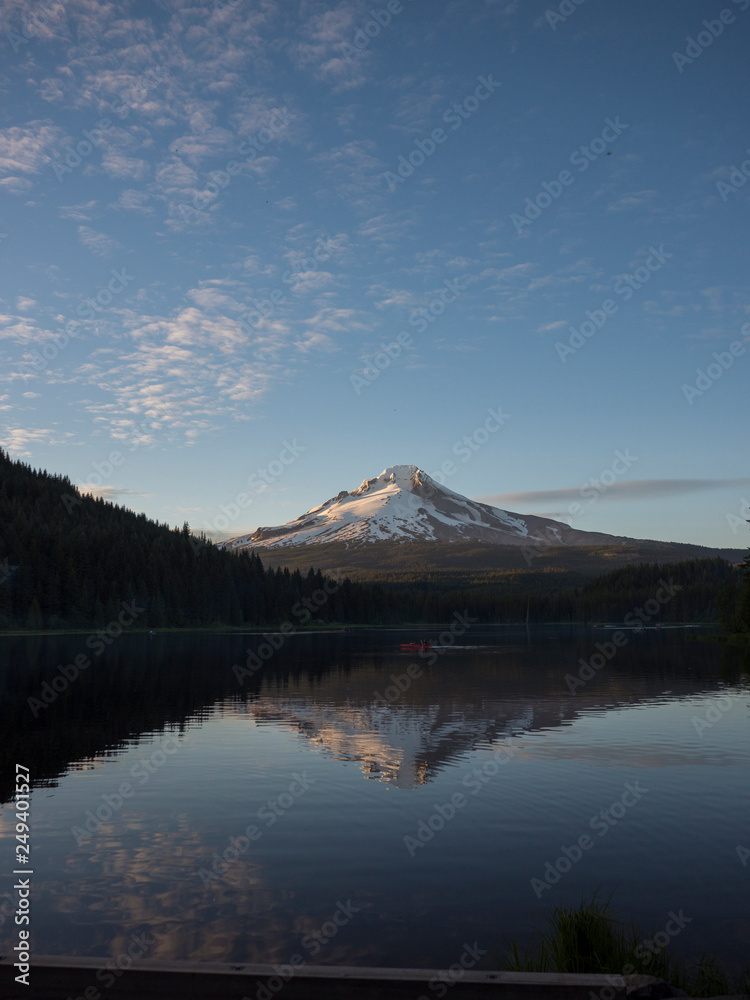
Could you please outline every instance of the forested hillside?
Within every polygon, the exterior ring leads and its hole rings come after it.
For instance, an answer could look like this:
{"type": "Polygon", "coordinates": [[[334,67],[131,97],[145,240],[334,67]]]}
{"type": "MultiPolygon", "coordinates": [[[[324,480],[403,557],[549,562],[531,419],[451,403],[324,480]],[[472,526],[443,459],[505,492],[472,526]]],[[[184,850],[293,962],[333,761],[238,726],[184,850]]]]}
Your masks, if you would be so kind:
{"type": "Polygon", "coordinates": [[[660,603],[652,621],[714,622],[722,613],[738,632],[749,619],[750,597],[740,571],[722,558],[694,558],[675,563],[657,561],[621,566],[593,579],[596,553],[585,549],[575,562],[575,550],[556,550],[541,555],[524,568],[493,571],[485,567],[418,571],[399,564],[390,581],[379,566],[378,582],[353,582],[335,573],[264,566],[257,554],[225,551],[191,533],[187,524],[176,530],[104,500],[79,494],[68,478],[34,470],[0,452],[0,629],[89,628],[119,621],[133,627],[274,626],[288,621],[296,628],[309,622],[376,625],[449,622],[454,612],[467,612],[485,623],[622,621],[626,615],[656,596],[663,580],[675,586],[668,600],[660,603]]]}
{"type": "MultiPolygon", "coordinates": [[[[255,554],[233,555],[191,535],[187,525],[178,531],[104,500],[79,494],[68,478],[35,471],[0,451],[0,628],[46,628],[85,627],[117,620],[126,604],[125,617],[134,617],[138,626],[163,626],[269,624],[290,618],[297,603],[325,587],[323,574],[265,570],[255,554]]],[[[312,605],[318,620],[365,619],[370,602],[369,588],[347,582],[335,586],[329,581],[323,606],[312,605]]],[[[293,620],[300,622],[306,617],[304,605],[293,620]]]]}

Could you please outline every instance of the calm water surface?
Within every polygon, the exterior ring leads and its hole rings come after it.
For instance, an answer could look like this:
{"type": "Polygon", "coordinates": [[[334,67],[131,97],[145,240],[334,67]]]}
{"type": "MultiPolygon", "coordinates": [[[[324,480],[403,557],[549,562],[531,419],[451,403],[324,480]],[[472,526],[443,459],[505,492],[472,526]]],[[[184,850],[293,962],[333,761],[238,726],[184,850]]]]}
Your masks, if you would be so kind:
{"type": "MultiPolygon", "coordinates": [[[[628,632],[628,643],[574,692],[569,678],[613,636],[607,629],[473,629],[453,647],[427,658],[399,646],[413,635],[395,631],[291,635],[264,665],[239,683],[232,669],[265,641],[253,635],[123,636],[35,717],[27,702],[85,647],[86,637],[0,638],[3,805],[0,809],[0,895],[10,890],[15,821],[9,800],[16,760],[32,770],[33,948],[37,954],[118,956],[140,932],[151,942],[144,959],[285,962],[295,953],[314,963],[442,967],[459,960],[465,941],[486,950],[482,966],[494,966],[508,936],[524,941],[554,904],[574,904],[597,889],[614,895],[615,908],[652,931],[663,930],[673,911],[688,919],[672,947],[686,957],[712,950],[732,966],[750,955],[750,865],[743,866],[737,846],[750,848],[750,747],[748,662],[738,652],[688,640],[686,630],[628,632]]],[[[0,952],[15,944],[15,927],[2,916],[0,952]]]]}

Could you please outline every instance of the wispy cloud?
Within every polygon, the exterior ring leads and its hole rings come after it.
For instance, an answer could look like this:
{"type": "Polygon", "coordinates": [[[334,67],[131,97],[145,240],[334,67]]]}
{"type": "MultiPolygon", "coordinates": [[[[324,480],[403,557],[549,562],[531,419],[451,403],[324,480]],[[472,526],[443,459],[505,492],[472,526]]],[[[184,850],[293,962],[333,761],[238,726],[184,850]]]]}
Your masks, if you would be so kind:
{"type": "Polygon", "coordinates": [[[121,497],[130,496],[148,497],[152,494],[145,493],[130,489],[108,485],[95,485],[83,483],[77,486],[78,490],[83,494],[106,500],[106,501],[115,502],[121,497]]]}
{"type": "Polygon", "coordinates": [[[60,445],[68,442],[76,436],[71,432],[66,432],[50,428],[34,428],[6,427],[0,430],[0,439],[4,448],[11,454],[21,457],[31,457],[33,447],[40,446],[60,445]]]}
{"type": "MultiPolygon", "coordinates": [[[[634,501],[664,499],[727,488],[747,488],[750,484],[750,478],[735,478],[733,479],[662,479],[625,481],[608,484],[605,491],[597,494],[599,501],[634,501]]],[[[537,506],[551,504],[559,504],[580,501],[583,491],[589,484],[582,486],[549,490],[497,494],[476,498],[481,502],[507,509],[516,509],[525,505],[537,506]]]]}
{"type": "Polygon", "coordinates": [[[20,193],[27,188],[19,175],[39,175],[52,161],[52,151],[62,146],[66,138],[65,130],[46,121],[32,121],[23,126],[15,126],[0,130],[0,177],[7,188],[13,193],[20,193]]]}
{"type": "Polygon", "coordinates": [[[99,204],[97,200],[92,200],[85,203],[75,205],[61,206],[58,211],[61,218],[70,219],[80,223],[89,222],[95,217],[96,211],[99,204]]]}
{"type": "Polygon", "coordinates": [[[83,225],[79,225],[78,230],[78,237],[82,244],[93,253],[98,256],[110,256],[115,250],[122,249],[122,245],[114,238],[83,225]]]}

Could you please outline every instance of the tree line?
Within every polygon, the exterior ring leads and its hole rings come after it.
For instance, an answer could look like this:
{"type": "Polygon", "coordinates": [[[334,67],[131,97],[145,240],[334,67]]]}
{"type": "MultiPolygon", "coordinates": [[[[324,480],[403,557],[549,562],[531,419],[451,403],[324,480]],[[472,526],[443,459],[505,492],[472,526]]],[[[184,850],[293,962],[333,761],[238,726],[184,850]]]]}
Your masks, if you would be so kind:
{"type": "Polygon", "coordinates": [[[101,627],[118,621],[138,628],[272,626],[288,621],[297,627],[311,623],[377,625],[442,622],[465,610],[487,623],[557,621],[562,622],[621,621],[626,614],[653,597],[662,577],[679,587],[673,598],[659,607],[658,621],[716,621],[718,617],[735,631],[750,631],[750,580],[721,558],[627,565],[581,585],[572,585],[569,576],[553,572],[491,573],[480,569],[440,574],[398,573],[398,581],[358,582],[312,569],[266,568],[257,553],[226,551],[190,531],[188,523],[178,530],[100,498],[81,494],[67,477],[36,470],[0,451],[0,629],[52,629],[101,627]]]}

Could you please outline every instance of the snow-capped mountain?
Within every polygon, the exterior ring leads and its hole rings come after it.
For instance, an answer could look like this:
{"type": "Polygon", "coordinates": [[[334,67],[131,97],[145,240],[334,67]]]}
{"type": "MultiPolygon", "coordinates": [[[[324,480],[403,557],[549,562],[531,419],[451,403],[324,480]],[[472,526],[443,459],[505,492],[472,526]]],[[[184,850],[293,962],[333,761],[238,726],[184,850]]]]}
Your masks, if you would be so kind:
{"type": "Polygon", "coordinates": [[[397,465],[385,469],[379,476],[366,480],[352,492],[344,491],[292,521],[277,527],[260,527],[253,533],[223,542],[223,547],[263,549],[342,542],[357,546],[373,542],[418,540],[434,542],[474,541],[479,543],[509,546],[540,545],[589,545],[624,540],[608,535],[576,530],[563,523],[542,517],[514,513],[469,499],[439,484],[415,465],[397,465]]]}

